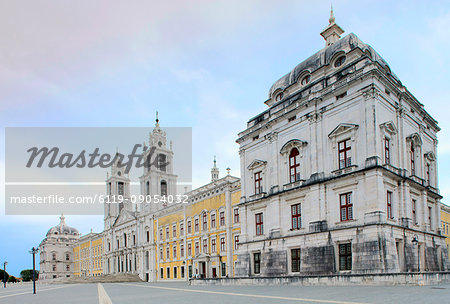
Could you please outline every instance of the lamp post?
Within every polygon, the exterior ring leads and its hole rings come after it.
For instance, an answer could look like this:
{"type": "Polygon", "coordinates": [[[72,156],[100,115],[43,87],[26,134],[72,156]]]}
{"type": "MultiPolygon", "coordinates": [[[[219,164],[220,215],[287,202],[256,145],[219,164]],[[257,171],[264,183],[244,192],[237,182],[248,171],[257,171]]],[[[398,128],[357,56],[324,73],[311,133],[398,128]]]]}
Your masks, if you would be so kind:
{"type": "Polygon", "coordinates": [[[32,254],[33,258],[33,271],[32,275],[33,283],[33,294],[36,294],[36,287],[35,283],[36,279],[35,274],[35,256],[39,251],[39,249],[34,247],[28,252],[32,254]]]}
{"type": "Polygon", "coordinates": [[[4,288],[6,288],[6,265],[9,263],[6,261],[3,263],[4,267],[4,272],[3,276],[4,288]]]}
{"type": "Polygon", "coordinates": [[[418,257],[418,261],[417,272],[420,272],[420,252],[418,244],[419,242],[417,234],[415,235],[414,236],[412,240],[413,245],[416,246],[417,244],[418,257]]]}

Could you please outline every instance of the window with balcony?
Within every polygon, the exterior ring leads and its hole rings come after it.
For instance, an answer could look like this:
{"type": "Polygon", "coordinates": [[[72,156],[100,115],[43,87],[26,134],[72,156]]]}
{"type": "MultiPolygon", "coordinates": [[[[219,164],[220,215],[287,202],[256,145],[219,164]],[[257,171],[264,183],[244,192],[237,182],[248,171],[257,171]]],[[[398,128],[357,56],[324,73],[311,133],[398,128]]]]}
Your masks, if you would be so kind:
{"type": "Polygon", "coordinates": [[[348,140],[340,141],[338,144],[338,153],[339,165],[339,169],[343,169],[348,167],[351,166],[352,162],[351,155],[351,146],[350,139],[346,139],[348,140]]]}
{"type": "Polygon", "coordinates": [[[390,139],[386,137],[385,136],[384,143],[384,151],[385,163],[387,164],[391,164],[391,160],[390,143],[390,139]]]}
{"type": "Polygon", "coordinates": [[[262,185],[262,173],[261,171],[254,173],[255,190],[255,194],[259,194],[263,192],[262,185]]]}
{"type": "Polygon", "coordinates": [[[203,242],[203,253],[207,253],[208,252],[208,248],[207,243],[208,242],[207,239],[204,239],[203,242]]]}
{"type": "Polygon", "coordinates": [[[290,181],[291,183],[300,180],[300,173],[299,168],[300,166],[299,161],[300,155],[299,157],[299,152],[297,148],[293,148],[290,153],[289,158],[289,163],[290,181]]]}
{"type": "Polygon", "coordinates": [[[387,198],[386,196],[387,204],[387,218],[389,219],[393,219],[393,215],[392,202],[392,192],[388,191],[387,192],[387,198]]]}
{"type": "Polygon", "coordinates": [[[263,217],[263,213],[257,213],[259,214],[255,214],[256,230],[256,235],[263,235],[264,233],[263,217]]]}
{"type": "Polygon", "coordinates": [[[300,229],[301,227],[301,204],[296,204],[291,206],[291,228],[294,229],[300,229]]]}
{"type": "Polygon", "coordinates": [[[340,219],[341,221],[345,221],[352,220],[353,218],[353,211],[352,194],[350,191],[349,193],[345,193],[340,195],[340,219]]]}

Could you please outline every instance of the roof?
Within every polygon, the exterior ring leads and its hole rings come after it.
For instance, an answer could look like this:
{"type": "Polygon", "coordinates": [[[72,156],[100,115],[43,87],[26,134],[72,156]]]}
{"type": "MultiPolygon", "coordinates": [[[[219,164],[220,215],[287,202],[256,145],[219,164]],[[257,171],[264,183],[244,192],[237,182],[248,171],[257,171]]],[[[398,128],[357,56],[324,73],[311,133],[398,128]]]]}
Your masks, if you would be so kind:
{"type": "MultiPolygon", "coordinates": [[[[335,55],[342,52],[347,53],[355,48],[359,48],[364,52],[368,52],[373,61],[378,62],[381,66],[390,70],[386,61],[370,46],[361,41],[354,33],[350,33],[333,44],[317,52],[296,66],[293,70],[276,81],[271,87],[269,91],[269,98],[271,98],[276,91],[285,89],[298,81],[300,76],[306,72],[312,73],[320,68],[329,64],[333,60],[335,55]]],[[[399,81],[397,77],[394,74],[393,76],[399,81]]]]}

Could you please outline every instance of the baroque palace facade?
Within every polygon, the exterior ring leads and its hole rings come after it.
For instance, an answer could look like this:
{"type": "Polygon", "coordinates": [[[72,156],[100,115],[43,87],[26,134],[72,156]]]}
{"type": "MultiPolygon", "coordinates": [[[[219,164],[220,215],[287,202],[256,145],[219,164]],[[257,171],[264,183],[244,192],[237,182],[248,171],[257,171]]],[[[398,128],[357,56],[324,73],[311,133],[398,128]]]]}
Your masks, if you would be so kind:
{"type": "MultiPolygon", "coordinates": [[[[240,200],[240,180],[228,174],[224,178],[219,178],[219,171],[214,160],[214,166],[211,171],[211,183],[184,194],[187,199],[186,203],[151,203],[138,206],[130,202],[130,181],[118,166],[113,166],[107,181],[108,195],[112,198],[120,195],[126,198],[121,204],[105,204],[105,213],[104,218],[105,228],[103,234],[104,243],[103,270],[104,274],[125,273],[138,274],[144,281],[169,280],[186,280],[191,277],[224,277],[233,275],[236,258],[235,249],[239,241],[240,227],[238,204],[240,200]]],[[[176,197],[176,176],[173,172],[173,151],[167,145],[166,133],[160,128],[158,119],[156,125],[150,136],[149,145],[155,148],[154,152],[157,158],[157,166],[146,167],[140,179],[141,195],[155,197],[176,197]]]]}
{"type": "Polygon", "coordinates": [[[374,273],[449,270],[449,263],[445,240],[441,233],[440,216],[440,199],[436,161],[438,124],[391,71],[389,66],[373,48],[363,42],[353,33],[341,38],[342,31],[331,14],[328,26],[321,33],[325,41],[325,47],[298,65],[289,73],[274,83],[265,102],[269,109],[249,120],[246,129],[239,134],[242,188],[242,196],[239,206],[242,220],[237,270],[237,276],[271,276],[305,274],[358,273],[374,273]]]}

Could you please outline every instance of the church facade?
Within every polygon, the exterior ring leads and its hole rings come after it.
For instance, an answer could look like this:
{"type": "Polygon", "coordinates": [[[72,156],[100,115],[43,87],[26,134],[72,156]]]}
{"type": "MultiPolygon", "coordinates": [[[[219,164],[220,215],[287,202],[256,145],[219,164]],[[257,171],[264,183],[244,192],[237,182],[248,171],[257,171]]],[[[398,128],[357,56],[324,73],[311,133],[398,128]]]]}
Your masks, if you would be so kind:
{"type": "Polygon", "coordinates": [[[156,159],[155,166],[146,167],[140,179],[140,194],[145,197],[161,200],[157,203],[132,204],[130,197],[130,180],[124,173],[120,166],[113,166],[107,180],[107,193],[111,201],[116,201],[115,197],[124,197],[123,203],[105,204],[103,243],[104,241],[103,274],[130,273],[136,274],[146,281],[169,280],[186,280],[192,277],[225,277],[234,275],[234,263],[237,258],[234,252],[239,240],[240,228],[238,204],[240,200],[240,180],[228,174],[220,179],[215,160],[211,173],[211,183],[180,195],[176,191],[177,176],[174,174],[172,145],[167,143],[166,133],[160,128],[158,119],[149,139],[149,148],[142,158],[147,159],[151,150],[156,159]],[[182,197],[183,203],[170,203],[171,200],[175,201],[182,197]]]}
{"type": "Polygon", "coordinates": [[[438,124],[391,71],[386,61],[371,47],[363,42],[353,33],[341,38],[343,32],[331,14],[328,27],[320,33],[325,40],[325,47],[298,65],[289,73],[274,83],[265,102],[267,110],[248,121],[247,129],[241,132],[237,141],[240,146],[242,197],[239,205],[242,222],[236,275],[241,276],[277,276],[307,274],[360,273],[374,273],[449,270],[447,248],[441,232],[439,204],[442,197],[439,193],[436,161],[438,124]]]}

